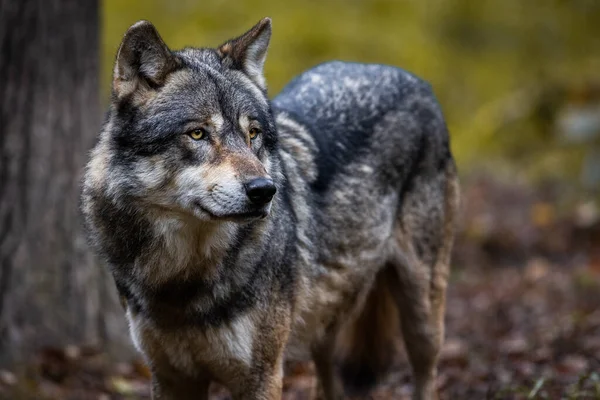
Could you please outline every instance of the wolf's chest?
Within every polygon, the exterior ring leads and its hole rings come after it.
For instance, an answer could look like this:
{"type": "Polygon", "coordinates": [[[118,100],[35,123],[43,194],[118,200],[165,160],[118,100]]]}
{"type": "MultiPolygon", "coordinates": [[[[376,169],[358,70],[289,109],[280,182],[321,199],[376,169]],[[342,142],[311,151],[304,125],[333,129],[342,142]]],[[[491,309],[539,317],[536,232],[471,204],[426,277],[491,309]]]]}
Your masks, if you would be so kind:
{"type": "Polygon", "coordinates": [[[203,329],[195,328],[187,328],[172,330],[158,329],[146,320],[140,317],[135,317],[128,313],[130,333],[136,348],[146,354],[152,354],[152,358],[165,359],[174,368],[183,372],[194,373],[201,369],[214,369],[215,365],[224,364],[249,366],[252,360],[254,345],[254,322],[249,314],[240,316],[230,323],[220,327],[203,329]]]}

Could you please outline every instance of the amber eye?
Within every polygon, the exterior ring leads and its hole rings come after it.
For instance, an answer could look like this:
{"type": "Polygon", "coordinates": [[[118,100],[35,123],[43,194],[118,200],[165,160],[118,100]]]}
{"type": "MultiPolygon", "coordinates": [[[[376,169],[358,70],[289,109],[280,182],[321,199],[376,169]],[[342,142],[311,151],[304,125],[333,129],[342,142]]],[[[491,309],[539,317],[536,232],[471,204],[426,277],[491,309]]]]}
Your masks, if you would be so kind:
{"type": "Polygon", "coordinates": [[[261,132],[260,129],[256,128],[251,128],[249,132],[249,136],[251,140],[254,140],[260,133],[261,132]]]}
{"type": "Polygon", "coordinates": [[[199,128],[188,132],[188,134],[192,139],[196,140],[200,140],[204,138],[206,133],[205,132],[203,129],[199,128]]]}

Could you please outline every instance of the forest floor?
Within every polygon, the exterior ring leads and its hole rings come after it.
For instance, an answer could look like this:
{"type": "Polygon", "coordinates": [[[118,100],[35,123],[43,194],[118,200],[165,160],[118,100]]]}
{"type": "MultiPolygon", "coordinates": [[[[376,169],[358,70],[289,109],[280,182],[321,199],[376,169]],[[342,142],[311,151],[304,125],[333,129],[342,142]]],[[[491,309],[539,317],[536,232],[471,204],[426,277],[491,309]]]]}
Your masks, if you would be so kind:
{"type": "MultiPolygon", "coordinates": [[[[600,399],[600,225],[597,212],[591,204],[579,204],[566,213],[560,211],[551,191],[542,193],[521,187],[476,180],[466,187],[464,214],[457,242],[447,302],[446,339],[441,356],[437,383],[441,399],[600,399]]],[[[93,348],[72,346],[63,349],[49,348],[40,350],[38,357],[20,373],[0,369],[0,399],[55,399],[76,400],[149,399],[149,371],[140,361],[110,364],[105,355],[93,348]]],[[[370,397],[374,400],[409,399],[412,389],[410,367],[401,352],[392,371],[370,397]]],[[[307,399],[315,381],[312,364],[287,364],[283,398],[287,400],[307,399]]],[[[223,388],[214,386],[212,400],[228,398],[223,388]]]]}

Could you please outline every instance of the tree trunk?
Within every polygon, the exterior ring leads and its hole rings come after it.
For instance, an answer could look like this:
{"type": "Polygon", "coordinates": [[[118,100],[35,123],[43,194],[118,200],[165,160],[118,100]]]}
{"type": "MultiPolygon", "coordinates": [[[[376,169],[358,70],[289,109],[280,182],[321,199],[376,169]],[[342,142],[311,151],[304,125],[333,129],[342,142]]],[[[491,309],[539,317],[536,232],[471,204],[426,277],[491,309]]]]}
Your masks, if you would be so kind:
{"type": "Polygon", "coordinates": [[[87,155],[101,126],[98,89],[99,67],[99,0],[0,0],[0,293],[0,364],[6,364],[26,356],[42,346],[86,343],[111,344],[128,347],[123,317],[114,293],[113,284],[108,275],[91,256],[84,239],[78,204],[80,182],[87,155]]]}

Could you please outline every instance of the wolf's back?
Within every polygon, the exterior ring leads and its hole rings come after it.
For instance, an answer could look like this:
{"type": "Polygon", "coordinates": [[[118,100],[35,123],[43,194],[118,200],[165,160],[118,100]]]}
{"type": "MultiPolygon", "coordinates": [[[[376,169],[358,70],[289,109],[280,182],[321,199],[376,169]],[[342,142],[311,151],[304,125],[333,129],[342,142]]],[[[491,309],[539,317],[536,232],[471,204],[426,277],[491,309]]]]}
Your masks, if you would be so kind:
{"type": "Polygon", "coordinates": [[[400,68],[384,65],[355,63],[335,61],[319,65],[303,73],[290,82],[273,101],[274,110],[283,111],[308,129],[313,135],[318,148],[317,166],[318,178],[313,187],[318,190],[326,190],[330,181],[342,165],[347,165],[367,151],[377,129],[387,117],[399,119],[394,124],[401,126],[406,125],[409,129],[397,129],[389,139],[389,146],[397,147],[400,158],[423,144],[422,131],[409,128],[414,125],[420,126],[434,122],[444,127],[434,131],[439,134],[426,138],[442,158],[446,156],[448,144],[444,121],[440,108],[429,84],[425,81],[400,68]],[[411,121],[401,121],[403,111],[411,121]]]}

